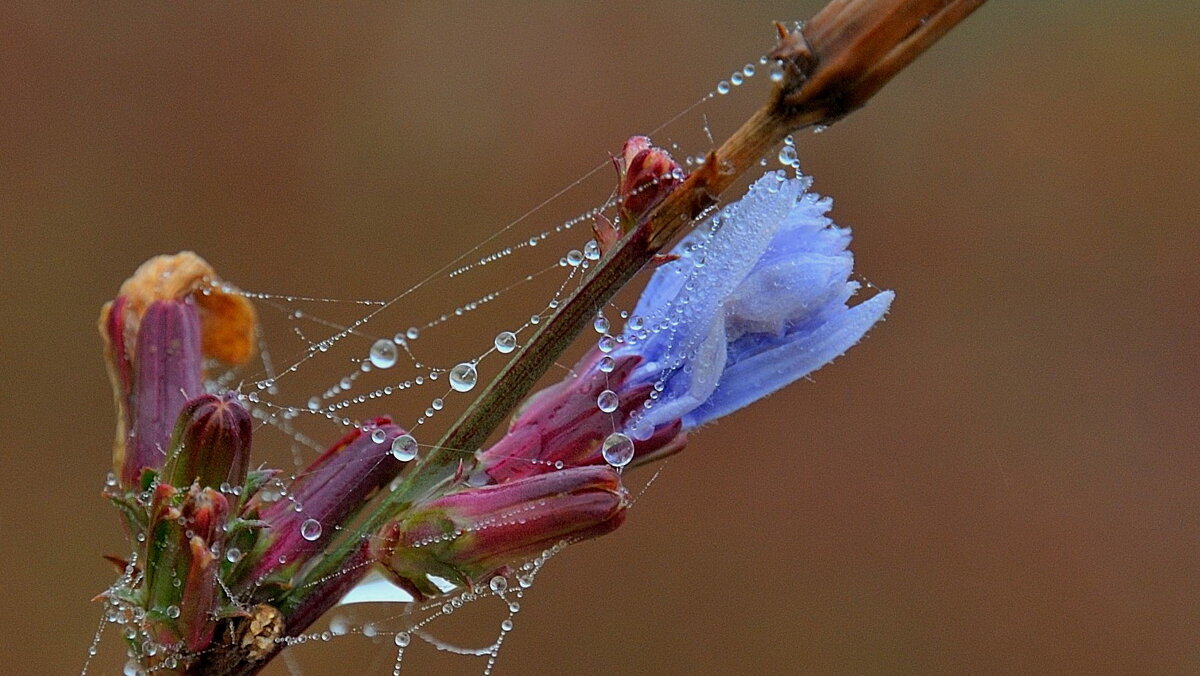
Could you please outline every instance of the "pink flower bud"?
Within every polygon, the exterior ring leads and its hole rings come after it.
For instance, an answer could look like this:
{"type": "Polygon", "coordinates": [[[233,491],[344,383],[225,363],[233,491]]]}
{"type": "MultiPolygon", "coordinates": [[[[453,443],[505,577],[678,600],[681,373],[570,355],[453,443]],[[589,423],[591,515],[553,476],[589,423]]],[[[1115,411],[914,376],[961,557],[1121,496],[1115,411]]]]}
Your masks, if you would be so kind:
{"type": "MultiPolygon", "coordinates": [[[[479,467],[496,483],[552,471],[557,468],[604,464],[601,444],[614,429],[622,429],[630,413],[643,405],[653,388],[650,382],[632,383],[629,377],[643,360],[637,355],[629,354],[613,359],[610,372],[602,370],[599,363],[608,356],[598,350],[592,350],[574,368],[576,375],[536,393],[521,409],[506,435],[493,446],[478,454],[479,467]],[[598,398],[608,389],[617,397],[616,409],[608,412],[600,410],[598,398]]],[[[634,465],[681,450],[686,442],[686,436],[678,423],[657,428],[650,438],[636,442],[634,465]]]]}
{"type": "Polygon", "coordinates": [[[235,393],[230,392],[220,397],[205,393],[187,403],[180,415],[172,437],[171,454],[164,474],[174,486],[186,486],[195,481],[204,486],[216,487],[222,484],[241,485],[245,479],[248,467],[251,441],[252,420],[246,409],[239,404],[235,393]]]}
{"type": "Polygon", "coordinates": [[[683,180],[684,172],[665,150],[652,145],[651,140],[644,136],[634,136],[626,141],[620,158],[615,160],[619,176],[618,194],[628,228],[636,225],[683,180]]]}
{"type": "Polygon", "coordinates": [[[617,473],[606,466],[567,469],[486,487],[468,488],[416,505],[403,516],[385,526],[373,541],[373,555],[399,584],[419,599],[442,594],[428,574],[467,586],[486,578],[503,566],[551,547],[563,540],[575,541],[600,536],[617,528],[624,519],[627,498],[617,473]]]}
{"type": "Polygon", "coordinates": [[[257,497],[250,506],[267,525],[254,554],[255,563],[245,583],[256,584],[271,576],[287,577],[301,564],[324,549],[325,544],[345,522],[373,497],[377,491],[397,476],[405,464],[391,453],[391,442],[406,432],[384,416],[365,423],[362,428],[352,430],[299,474],[289,487],[286,499],[266,503],[257,497]]]}

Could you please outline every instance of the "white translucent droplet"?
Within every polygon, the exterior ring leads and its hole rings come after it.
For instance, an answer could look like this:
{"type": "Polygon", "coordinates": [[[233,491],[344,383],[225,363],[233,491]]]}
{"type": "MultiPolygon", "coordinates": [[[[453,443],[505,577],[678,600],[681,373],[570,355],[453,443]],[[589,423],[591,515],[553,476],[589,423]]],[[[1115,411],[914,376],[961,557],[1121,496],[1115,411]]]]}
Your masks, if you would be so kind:
{"type": "Polygon", "coordinates": [[[449,381],[451,386],[455,391],[466,392],[474,388],[478,379],[478,375],[475,366],[468,362],[464,362],[457,365],[452,368],[449,373],[449,381]]]}
{"type": "Polygon", "coordinates": [[[617,409],[619,404],[619,398],[617,394],[611,390],[606,389],[599,394],[597,398],[597,405],[600,411],[607,413],[611,413],[617,409]]]}
{"type": "Polygon", "coordinates": [[[608,319],[602,315],[598,315],[594,320],[593,325],[594,330],[598,333],[604,334],[608,333],[610,327],[610,323],[608,319]]]}
{"type": "Polygon", "coordinates": [[[179,606],[175,605],[171,605],[166,608],[165,614],[170,618],[175,619],[180,616],[180,610],[179,606]]]}
{"type": "Polygon", "coordinates": [[[492,591],[496,593],[500,593],[506,590],[508,585],[507,580],[504,576],[498,575],[492,577],[489,583],[489,586],[492,591]]]}
{"type": "Polygon", "coordinates": [[[420,331],[416,326],[408,328],[405,334],[408,340],[416,340],[419,336],[420,331]]]}
{"type": "Polygon", "coordinates": [[[580,265],[584,259],[584,255],[580,250],[571,249],[566,256],[566,261],[569,266],[575,267],[580,265]]]}
{"type": "Polygon", "coordinates": [[[610,335],[604,335],[597,341],[597,346],[600,351],[606,354],[612,352],[616,346],[616,340],[610,335]]]}
{"type": "Polygon", "coordinates": [[[386,439],[386,432],[382,429],[376,429],[371,432],[371,439],[373,443],[378,444],[383,443],[386,439]]]}
{"type": "Polygon", "coordinates": [[[309,399],[307,403],[307,408],[311,411],[317,411],[320,407],[320,402],[319,398],[314,396],[309,399]]]}
{"type": "Polygon", "coordinates": [[[300,534],[305,540],[314,541],[320,538],[323,529],[319,521],[311,518],[304,521],[300,527],[300,534]]]}
{"type": "Polygon", "coordinates": [[[616,432],[609,435],[604,441],[602,447],[602,456],[608,464],[614,467],[625,467],[634,457],[634,445],[632,440],[623,433],[616,432]]]}
{"type": "Polygon", "coordinates": [[[601,256],[601,251],[598,243],[594,240],[589,240],[585,245],[583,249],[583,255],[588,260],[598,260],[601,256]]]}
{"type": "Polygon", "coordinates": [[[232,563],[236,563],[241,560],[243,554],[241,550],[235,547],[230,547],[226,552],[225,557],[228,562],[232,563]]]}
{"type": "Polygon", "coordinates": [[[373,343],[369,352],[369,359],[371,364],[377,368],[386,369],[395,365],[398,355],[398,350],[396,344],[393,340],[386,338],[381,338],[373,343]]]}
{"type": "Polygon", "coordinates": [[[729,93],[730,89],[730,85],[728,81],[722,81],[718,83],[716,90],[718,94],[724,95],[729,93]]]}
{"type": "Polygon", "coordinates": [[[510,619],[506,619],[502,621],[501,626],[502,631],[511,631],[513,627],[513,623],[510,619]]]}
{"type": "Polygon", "coordinates": [[[798,158],[796,150],[793,146],[785,145],[780,150],[778,154],[778,161],[785,166],[795,166],[798,162],[798,158]]]}
{"type": "Polygon", "coordinates": [[[609,373],[613,371],[615,367],[615,360],[610,356],[606,355],[600,359],[598,366],[600,371],[607,373],[609,373]]]}
{"type": "Polygon", "coordinates": [[[414,437],[409,434],[404,434],[394,439],[391,445],[391,454],[398,460],[405,462],[411,461],[417,456],[418,450],[418,445],[414,437]]]}
{"type": "Polygon", "coordinates": [[[497,351],[507,354],[515,350],[517,346],[517,337],[512,331],[503,331],[496,335],[494,342],[497,351]]]}
{"type": "Polygon", "coordinates": [[[394,638],[394,642],[396,646],[401,647],[405,647],[409,645],[410,641],[410,635],[406,632],[402,632],[396,634],[394,638]]]}

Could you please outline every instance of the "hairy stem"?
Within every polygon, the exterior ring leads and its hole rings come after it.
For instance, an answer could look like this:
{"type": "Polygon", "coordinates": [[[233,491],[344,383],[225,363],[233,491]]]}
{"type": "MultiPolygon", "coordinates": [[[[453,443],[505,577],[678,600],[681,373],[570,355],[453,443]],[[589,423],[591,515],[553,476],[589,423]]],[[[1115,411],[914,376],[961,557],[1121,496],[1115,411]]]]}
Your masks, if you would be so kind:
{"type": "MultiPolygon", "coordinates": [[[[600,262],[577,290],[494,377],[464,414],[396,490],[386,495],[374,511],[298,583],[282,605],[285,614],[298,607],[358,549],[362,540],[416,501],[433,494],[457,474],[462,449],[478,449],[504,421],[600,308],[656,254],[693,224],[695,218],[717,203],[718,196],[789,134],[806,126],[831,124],[861,106],[888,81],[986,0],[833,0],[796,33],[777,24],[780,40],[770,56],[784,65],[784,76],[765,103],[654,210],[648,219],[624,237],[600,262]]],[[[206,661],[209,665],[222,664],[221,674],[254,674],[267,662],[245,660],[206,661]]],[[[217,653],[240,650],[235,644],[215,647],[217,653]]],[[[301,633],[306,627],[287,626],[287,634],[301,633]]]]}

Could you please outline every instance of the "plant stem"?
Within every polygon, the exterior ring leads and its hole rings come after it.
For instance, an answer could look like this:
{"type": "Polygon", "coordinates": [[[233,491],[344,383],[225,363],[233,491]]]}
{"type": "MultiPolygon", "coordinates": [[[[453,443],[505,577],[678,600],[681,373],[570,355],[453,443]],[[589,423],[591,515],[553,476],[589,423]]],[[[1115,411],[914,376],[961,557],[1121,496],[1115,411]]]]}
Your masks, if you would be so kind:
{"type": "MultiPolygon", "coordinates": [[[[297,583],[282,605],[284,613],[301,605],[316,587],[312,583],[336,573],[362,540],[416,501],[431,495],[456,475],[461,449],[476,449],[506,419],[594,314],[659,251],[692,225],[695,218],[717,203],[718,196],[789,134],[806,126],[831,124],[861,106],[889,80],[986,0],[833,0],[799,31],[789,32],[778,23],[779,42],[769,56],[782,62],[785,72],[766,105],[757,111],[651,213],[648,219],[624,237],[598,264],[584,282],[497,374],[433,449],[357,528],[297,583]]],[[[268,661],[213,660],[204,660],[208,665],[221,664],[221,674],[254,674],[268,661]]],[[[217,653],[239,650],[234,643],[213,647],[217,653]]],[[[306,627],[288,626],[289,636],[303,631],[306,627]]]]}

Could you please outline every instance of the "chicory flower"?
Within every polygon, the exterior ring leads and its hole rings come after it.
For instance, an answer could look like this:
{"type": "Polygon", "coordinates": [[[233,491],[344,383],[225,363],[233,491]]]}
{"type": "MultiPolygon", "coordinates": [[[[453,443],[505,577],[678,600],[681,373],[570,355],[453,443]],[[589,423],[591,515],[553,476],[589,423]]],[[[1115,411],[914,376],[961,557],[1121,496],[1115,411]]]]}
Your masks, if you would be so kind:
{"type": "Polygon", "coordinates": [[[657,268],[620,336],[607,336],[575,366],[576,376],[532,396],[501,441],[478,455],[486,480],[501,482],[573,465],[643,463],[683,448],[687,431],[737,410],[814,371],[849,350],[886,312],[895,294],[886,290],[853,307],[846,304],[860,286],[849,278],[853,268],[849,229],[838,227],[825,215],[833,202],[807,191],[812,179],[772,171],[753,184],[744,198],[726,207],[683,239],[673,252],[678,258],[657,268]],[[633,457],[605,457],[605,445],[633,444],[633,457]]]}

